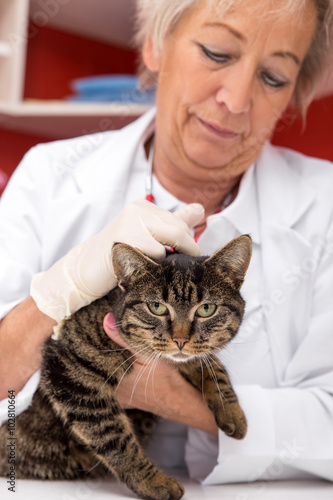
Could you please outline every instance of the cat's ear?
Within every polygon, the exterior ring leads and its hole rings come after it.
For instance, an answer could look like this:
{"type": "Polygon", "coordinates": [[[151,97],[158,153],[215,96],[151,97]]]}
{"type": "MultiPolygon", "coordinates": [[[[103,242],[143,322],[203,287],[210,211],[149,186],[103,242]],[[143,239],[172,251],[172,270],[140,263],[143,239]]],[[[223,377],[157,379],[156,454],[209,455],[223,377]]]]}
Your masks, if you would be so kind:
{"type": "Polygon", "coordinates": [[[127,286],[138,276],[145,274],[158,266],[158,264],[145,255],[140,251],[129,245],[124,243],[115,243],[112,248],[111,256],[114,273],[117,279],[119,286],[123,288],[127,286]]]}
{"type": "Polygon", "coordinates": [[[211,256],[205,262],[209,267],[213,266],[214,271],[223,275],[223,278],[229,282],[234,289],[239,290],[243,283],[252,255],[252,241],[249,235],[243,235],[232,240],[226,245],[211,256]]]}

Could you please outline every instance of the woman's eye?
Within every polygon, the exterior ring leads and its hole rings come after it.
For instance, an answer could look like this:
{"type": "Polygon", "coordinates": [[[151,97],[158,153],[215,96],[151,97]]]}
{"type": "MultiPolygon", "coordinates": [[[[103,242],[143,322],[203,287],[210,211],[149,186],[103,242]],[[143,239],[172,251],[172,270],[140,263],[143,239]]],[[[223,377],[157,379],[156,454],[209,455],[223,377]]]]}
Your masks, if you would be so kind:
{"type": "Polygon", "coordinates": [[[204,318],[206,318],[212,316],[215,312],[217,307],[213,304],[202,304],[197,310],[196,312],[197,316],[204,318]]]}
{"type": "Polygon", "coordinates": [[[264,83],[268,86],[276,89],[281,88],[287,85],[289,83],[284,80],[277,78],[279,77],[274,76],[269,73],[265,72],[261,72],[261,78],[264,83]]]}
{"type": "Polygon", "coordinates": [[[166,315],[168,312],[168,310],[166,306],[158,302],[153,302],[148,304],[149,310],[154,314],[160,316],[166,315]]]}
{"type": "Polygon", "coordinates": [[[206,47],[200,44],[199,45],[199,46],[204,55],[215,62],[220,63],[224,63],[229,61],[230,60],[230,56],[226,54],[221,53],[217,53],[210,50],[206,47]]]}

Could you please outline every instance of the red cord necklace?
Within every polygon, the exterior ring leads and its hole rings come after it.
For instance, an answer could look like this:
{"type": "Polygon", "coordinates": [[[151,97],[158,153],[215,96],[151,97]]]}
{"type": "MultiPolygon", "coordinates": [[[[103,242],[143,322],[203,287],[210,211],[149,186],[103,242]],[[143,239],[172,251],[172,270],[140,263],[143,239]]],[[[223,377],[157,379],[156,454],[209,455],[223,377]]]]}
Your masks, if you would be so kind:
{"type": "Polygon", "coordinates": [[[154,145],[154,136],[151,141],[149,152],[147,169],[145,183],[146,196],[145,197],[146,200],[153,203],[155,202],[154,197],[152,193],[152,183],[153,167],[154,145]]]}

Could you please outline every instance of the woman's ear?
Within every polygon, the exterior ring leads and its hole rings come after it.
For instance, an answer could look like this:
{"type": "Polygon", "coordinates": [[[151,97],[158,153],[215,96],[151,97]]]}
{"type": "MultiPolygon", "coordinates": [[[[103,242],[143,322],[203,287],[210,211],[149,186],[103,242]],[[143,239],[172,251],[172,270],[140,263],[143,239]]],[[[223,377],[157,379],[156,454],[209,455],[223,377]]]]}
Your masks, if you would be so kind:
{"type": "Polygon", "coordinates": [[[154,73],[159,72],[161,63],[161,58],[160,56],[156,56],[153,45],[151,37],[149,37],[145,42],[143,46],[142,53],[142,58],[145,65],[150,71],[154,73]]]}

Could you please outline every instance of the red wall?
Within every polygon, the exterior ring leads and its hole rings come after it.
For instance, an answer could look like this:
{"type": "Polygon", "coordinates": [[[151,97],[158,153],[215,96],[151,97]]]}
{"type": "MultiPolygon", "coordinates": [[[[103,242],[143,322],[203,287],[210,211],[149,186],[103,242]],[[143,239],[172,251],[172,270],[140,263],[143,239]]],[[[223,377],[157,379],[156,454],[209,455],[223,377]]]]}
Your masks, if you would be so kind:
{"type": "MultiPolygon", "coordinates": [[[[136,56],[134,52],[62,32],[46,27],[29,31],[37,34],[30,39],[28,44],[27,65],[25,88],[25,97],[44,99],[58,99],[68,96],[71,92],[69,83],[72,79],[92,75],[116,73],[135,73],[136,67],[136,56]]],[[[333,96],[313,103],[309,110],[306,128],[303,133],[301,120],[297,119],[292,125],[287,125],[287,120],[282,120],[273,139],[274,143],[293,148],[313,156],[333,160],[333,144],[332,135],[333,113],[333,96]]],[[[7,180],[26,151],[35,144],[54,139],[50,137],[39,137],[5,130],[0,128],[1,157],[0,162],[0,195],[7,180]]]]}
{"type": "Polygon", "coordinates": [[[308,155],[333,161],[333,95],[323,99],[315,101],[311,104],[308,111],[304,131],[303,128],[303,122],[299,116],[291,125],[288,125],[288,119],[282,120],[278,126],[272,142],[276,144],[294,149],[308,155]]]}
{"type": "Polygon", "coordinates": [[[38,29],[38,34],[29,41],[27,57],[27,75],[25,87],[25,96],[34,98],[47,99],[57,99],[65,97],[72,93],[68,82],[75,78],[102,74],[119,73],[135,73],[136,67],[136,56],[134,52],[95,41],[86,39],[75,35],[44,27],[38,29]]]}

